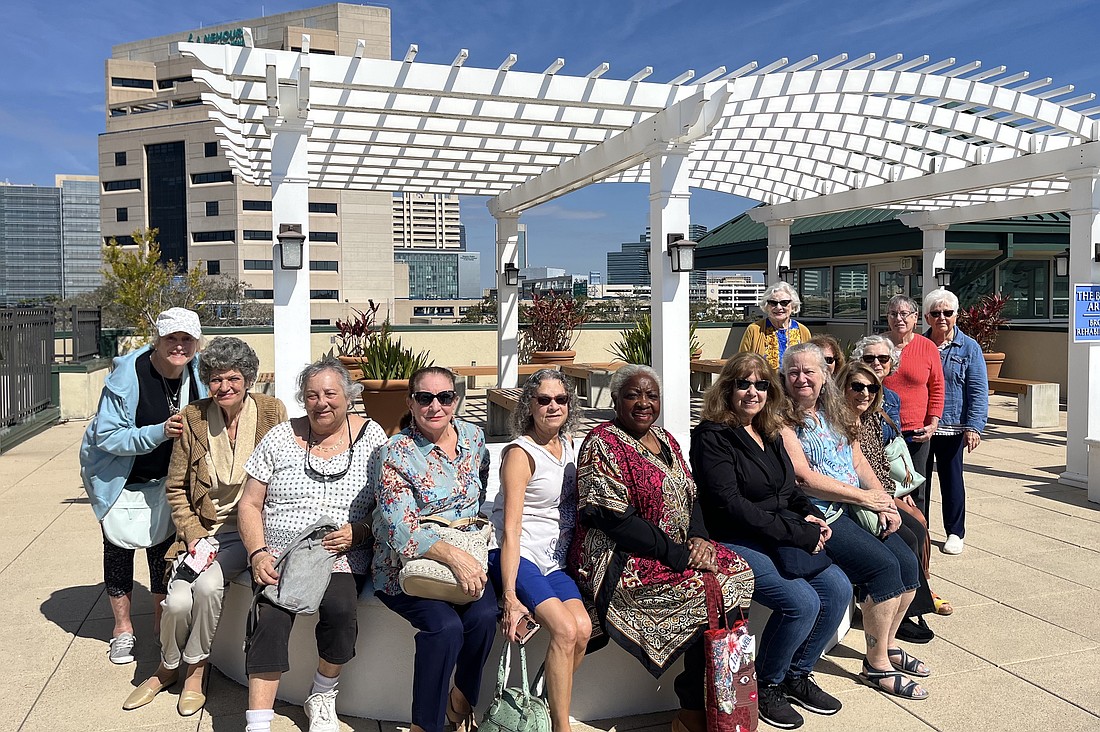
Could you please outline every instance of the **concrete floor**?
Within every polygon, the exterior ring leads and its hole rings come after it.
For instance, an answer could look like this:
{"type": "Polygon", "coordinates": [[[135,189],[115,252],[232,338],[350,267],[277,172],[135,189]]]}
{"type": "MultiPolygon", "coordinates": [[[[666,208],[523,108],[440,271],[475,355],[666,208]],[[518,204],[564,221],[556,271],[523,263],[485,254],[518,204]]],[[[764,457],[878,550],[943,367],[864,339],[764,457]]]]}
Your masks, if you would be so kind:
{"type": "MultiPolygon", "coordinates": [[[[805,730],[1062,730],[1100,730],[1100,506],[1086,502],[1084,491],[1060,486],[1055,480],[1065,463],[1065,414],[1060,428],[1027,432],[1014,426],[1015,399],[994,397],[991,426],[979,450],[967,457],[968,527],[966,552],[956,557],[932,552],[933,588],[957,608],[953,616],[928,618],[938,637],[928,645],[910,648],[935,671],[925,683],[932,697],[924,702],[897,701],[857,683],[863,646],[863,634],[855,630],[817,666],[817,681],[844,702],[844,711],[831,718],[807,715],[805,730]]],[[[135,599],[138,663],[113,667],[105,656],[113,624],[101,580],[101,537],[78,478],[77,449],[86,422],[70,422],[53,428],[0,456],[0,594],[6,605],[0,635],[0,730],[63,732],[69,730],[242,730],[245,689],[214,671],[204,712],[185,720],[174,711],[179,685],[141,709],[125,713],[120,705],[132,688],[156,668],[146,568],[138,561],[135,599]]],[[[577,723],[576,730],[668,730],[669,713],[577,723]]],[[[300,707],[279,706],[274,730],[308,729],[300,707]]],[[[407,724],[343,717],[342,729],[390,732],[407,724]]],[[[485,423],[484,393],[474,392],[464,408],[469,419],[485,423]]],[[[943,542],[937,503],[932,518],[934,540],[943,542]]],[[[590,414],[589,424],[610,414],[590,414]]]]}

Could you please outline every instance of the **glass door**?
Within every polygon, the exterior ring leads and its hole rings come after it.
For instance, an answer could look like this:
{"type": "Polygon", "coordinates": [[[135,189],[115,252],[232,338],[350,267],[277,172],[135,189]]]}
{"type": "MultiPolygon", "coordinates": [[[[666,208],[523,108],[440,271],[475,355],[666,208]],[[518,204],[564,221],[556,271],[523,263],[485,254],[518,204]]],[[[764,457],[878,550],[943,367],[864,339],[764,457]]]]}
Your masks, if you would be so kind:
{"type": "Polygon", "coordinates": [[[895,260],[871,265],[872,299],[871,306],[868,310],[868,332],[884,332],[888,327],[886,314],[888,301],[897,294],[911,294],[913,287],[919,287],[919,276],[900,269],[900,262],[895,260]]]}

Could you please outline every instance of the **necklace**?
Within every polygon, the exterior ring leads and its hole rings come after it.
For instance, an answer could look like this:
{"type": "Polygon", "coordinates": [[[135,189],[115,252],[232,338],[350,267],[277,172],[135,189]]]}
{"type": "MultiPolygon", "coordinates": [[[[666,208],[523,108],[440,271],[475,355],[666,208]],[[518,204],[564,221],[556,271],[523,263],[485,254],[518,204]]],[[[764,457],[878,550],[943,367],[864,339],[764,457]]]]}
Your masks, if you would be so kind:
{"type": "Polygon", "coordinates": [[[153,366],[153,370],[157,375],[163,386],[170,415],[174,415],[180,412],[183,380],[181,376],[174,395],[172,394],[172,390],[164,376],[153,366]]]}
{"type": "MultiPolygon", "coordinates": [[[[308,431],[307,436],[307,446],[305,463],[304,467],[305,473],[315,480],[325,483],[339,480],[347,474],[352,464],[352,454],[354,450],[354,444],[348,452],[347,464],[340,470],[334,473],[325,473],[314,468],[311,462],[312,451],[315,446],[319,450],[325,450],[313,442],[312,427],[307,418],[308,431]]],[[[350,417],[349,414],[346,418],[347,433],[350,438],[350,417]]],[[[334,448],[343,444],[343,439],[332,447],[334,448]]],[[[327,451],[331,452],[332,448],[327,451]]]]}

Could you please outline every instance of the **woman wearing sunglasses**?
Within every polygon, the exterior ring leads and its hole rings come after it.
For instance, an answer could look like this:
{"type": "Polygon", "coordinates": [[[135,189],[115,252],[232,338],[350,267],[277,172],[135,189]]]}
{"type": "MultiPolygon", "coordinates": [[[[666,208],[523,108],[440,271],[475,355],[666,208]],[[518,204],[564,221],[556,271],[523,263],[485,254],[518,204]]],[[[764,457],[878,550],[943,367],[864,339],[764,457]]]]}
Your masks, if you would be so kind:
{"type": "Polygon", "coordinates": [[[708,533],[748,561],[756,580],[753,598],[773,612],[760,637],[756,662],[760,717],[769,725],[789,730],[804,723],[792,703],[818,714],[831,715],[840,710],[842,703],[818,687],[812,676],[813,668],[841,621],[851,598],[851,582],[841,569],[830,561],[824,549],[832,533],[823,514],[796,483],[794,469],[781,439],[785,401],[778,375],[759,354],[739,353],[729,360],[704,398],[702,420],[692,433],[690,458],[708,533]]]}
{"type": "Polygon", "coordinates": [[[845,356],[836,338],[828,334],[820,334],[811,338],[809,342],[815,344],[822,350],[826,364],[829,368],[830,373],[834,376],[845,366],[845,356]]]}
{"type": "Polygon", "coordinates": [[[591,623],[575,581],[563,572],[576,521],[577,499],[575,450],[571,436],[579,424],[580,415],[573,383],[555,369],[542,369],[528,377],[511,418],[514,440],[503,449],[500,473],[501,491],[495,503],[492,519],[499,548],[489,552],[489,573],[503,603],[502,634],[511,641],[521,640],[530,613],[551,635],[546,657],[546,684],[553,728],[556,732],[568,732],[573,675],[581,663],[591,632],[591,623]]]}
{"type": "Polygon", "coordinates": [[[785,282],[780,281],[766,288],[758,304],[765,314],[764,318],[748,326],[740,344],[739,352],[751,352],[763,355],[773,369],[778,369],[786,349],[795,344],[807,342],[811,339],[810,331],[803,325],[794,320],[793,316],[800,312],[801,302],[799,296],[792,286],[785,282]]]}
{"type": "Polygon", "coordinates": [[[979,344],[957,327],[959,302],[955,294],[945,289],[935,289],[924,298],[925,319],[929,326],[926,336],[938,347],[945,379],[945,401],[942,419],[931,439],[930,456],[925,464],[918,464],[918,469],[925,469],[928,480],[925,487],[923,507],[927,515],[930,497],[931,470],[934,462],[939,477],[944,530],[947,535],[942,551],[947,554],[960,554],[964,547],[965,525],[965,490],[962,465],[964,448],[970,453],[979,446],[988,415],[988,379],[985,361],[979,344]]]}
{"type": "Polygon", "coordinates": [[[435,366],[419,369],[411,378],[407,404],[410,411],[403,430],[389,439],[382,451],[373,524],[375,543],[373,574],[375,595],[387,607],[407,620],[416,629],[411,719],[411,732],[442,732],[448,721],[457,732],[471,732],[476,726],[472,709],[478,702],[484,665],[492,646],[497,616],[497,597],[478,558],[444,541],[427,518],[450,522],[482,514],[490,459],[482,429],[455,417],[456,400],[454,373],[435,366]],[[404,561],[422,557],[440,562],[451,569],[470,602],[462,605],[403,593],[398,577],[404,561]]]}
{"type": "MultiPolygon", "coordinates": [[[[249,476],[238,509],[238,524],[256,585],[274,585],[280,581],[274,562],[294,538],[324,517],[341,527],[323,537],[322,545],[337,556],[320,608],[316,635],[319,660],[312,687],[303,707],[312,728],[335,728],[337,684],[342,667],[356,655],[358,594],[365,584],[370,567],[369,522],[375,494],[367,480],[387,436],[376,422],[350,413],[350,406],[363,390],[336,358],[326,355],[299,374],[297,397],[306,414],[274,426],[258,445],[244,468],[249,476]]],[[[288,641],[295,615],[262,599],[257,604],[257,620],[246,653],[249,695],[246,732],[268,732],[273,715],[273,706],[282,673],[289,669],[288,641]]]]}

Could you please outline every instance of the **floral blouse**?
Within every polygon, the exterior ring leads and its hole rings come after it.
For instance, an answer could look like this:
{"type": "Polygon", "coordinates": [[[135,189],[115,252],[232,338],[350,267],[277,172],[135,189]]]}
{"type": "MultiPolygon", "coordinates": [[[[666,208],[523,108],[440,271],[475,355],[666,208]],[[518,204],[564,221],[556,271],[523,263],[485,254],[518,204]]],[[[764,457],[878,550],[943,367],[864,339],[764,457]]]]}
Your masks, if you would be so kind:
{"type": "Polygon", "coordinates": [[[403,560],[420,557],[441,538],[433,526],[420,524],[420,516],[435,516],[449,521],[478,515],[484,500],[489,467],[489,456],[482,428],[456,418],[452,423],[457,433],[457,452],[453,460],[419,431],[414,424],[391,438],[381,449],[380,474],[377,480],[377,502],[373,516],[373,530],[375,545],[372,571],[375,590],[392,595],[400,594],[398,576],[403,560]]]}

